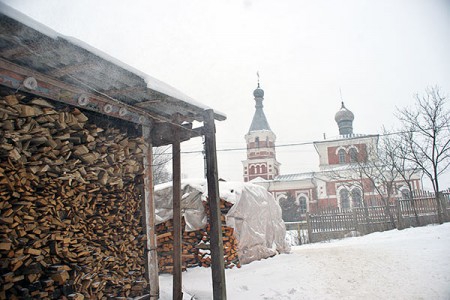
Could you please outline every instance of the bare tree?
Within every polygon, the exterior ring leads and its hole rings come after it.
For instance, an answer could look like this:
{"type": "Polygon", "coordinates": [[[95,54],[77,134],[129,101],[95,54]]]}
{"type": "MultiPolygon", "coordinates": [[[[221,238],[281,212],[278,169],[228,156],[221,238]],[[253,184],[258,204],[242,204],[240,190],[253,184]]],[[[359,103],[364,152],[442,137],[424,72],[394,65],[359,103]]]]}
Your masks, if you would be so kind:
{"type": "Polygon", "coordinates": [[[356,163],[354,168],[371,182],[373,188],[380,198],[384,206],[385,211],[388,216],[393,227],[397,227],[391,208],[391,200],[395,193],[395,183],[399,178],[399,174],[395,166],[396,153],[396,149],[394,145],[390,143],[389,139],[384,137],[379,140],[378,145],[373,145],[367,149],[367,155],[370,159],[366,161],[356,163]]]}
{"type": "Polygon", "coordinates": [[[416,102],[414,108],[408,108],[398,109],[397,116],[402,124],[402,141],[407,148],[404,154],[404,159],[418,165],[420,169],[430,180],[432,184],[436,199],[438,215],[438,222],[442,224],[443,220],[442,214],[445,211],[439,195],[440,190],[439,179],[440,175],[447,171],[450,165],[450,112],[446,106],[446,97],[443,95],[438,87],[427,88],[425,94],[421,96],[417,94],[415,97],[416,102]]]}
{"type": "Polygon", "coordinates": [[[153,174],[153,180],[155,185],[158,184],[170,181],[172,180],[172,176],[170,172],[167,167],[167,166],[171,160],[171,153],[167,153],[171,147],[153,147],[153,158],[152,162],[153,174]]]}
{"type": "Polygon", "coordinates": [[[407,197],[411,202],[411,207],[414,213],[416,225],[420,226],[420,222],[413,198],[412,199],[414,189],[413,186],[413,180],[416,180],[420,172],[419,167],[417,164],[406,159],[405,158],[408,152],[408,148],[402,140],[401,135],[400,136],[396,133],[392,133],[388,132],[384,127],[383,131],[385,151],[392,153],[392,163],[400,178],[407,187],[407,193],[402,192],[402,197],[407,197]]]}

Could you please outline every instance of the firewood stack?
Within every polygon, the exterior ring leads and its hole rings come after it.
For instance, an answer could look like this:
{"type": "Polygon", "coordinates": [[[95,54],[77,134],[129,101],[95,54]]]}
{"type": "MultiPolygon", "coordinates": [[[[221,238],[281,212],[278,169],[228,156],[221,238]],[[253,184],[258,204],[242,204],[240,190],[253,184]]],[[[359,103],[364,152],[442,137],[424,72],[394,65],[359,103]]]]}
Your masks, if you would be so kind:
{"type": "MultiPolygon", "coordinates": [[[[209,206],[207,202],[203,201],[204,208],[208,216],[208,224],[205,229],[188,232],[184,231],[185,225],[184,219],[182,219],[182,266],[183,270],[190,267],[194,267],[198,266],[207,267],[211,266],[210,236],[209,213],[209,206]]],[[[173,273],[173,220],[169,220],[156,226],[158,249],[157,248],[158,255],[159,269],[160,273],[173,273]]],[[[236,266],[240,267],[240,263],[237,254],[237,248],[238,244],[236,239],[233,234],[233,228],[226,227],[225,216],[233,204],[220,199],[222,227],[224,250],[224,262],[226,268],[232,268],[236,266]]]]}
{"type": "MultiPolygon", "coordinates": [[[[222,199],[220,199],[220,208],[221,214],[222,232],[224,252],[224,260],[225,268],[232,268],[236,266],[239,267],[241,266],[237,252],[238,246],[238,242],[234,234],[234,229],[230,227],[226,226],[226,221],[225,217],[226,215],[233,205],[233,204],[222,199]]],[[[199,260],[203,267],[207,267],[211,265],[211,253],[209,249],[210,239],[209,230],[210,232],[210,211],[209,207],[208,202],[203,202],[203,203],[208,220],[208,224],[204,233],[204,237],[203,242],[206,247],[199,246],[204,249],[199,249],[199,260]]]]}
{"type": "MultiPolygon", "coordinates": [[[[157,247],[159,270],[162,273],[173,273],[173,220],[171,219],[156,226],[157,240],[158,249],[157,247]]],[[[185,223],[183,217],[182,222],[183,233],[182,231],[182,266],[184,271],[188,267],[195,267],[200,265],[197,258],[198,250],[195,245],[199,244],[203,236],[201,230],[189,232],[184,231],[185,223]]]]}
{"type": "Polygon", "coordinates": [[[103,121],[112,126],[104,129],[89,121],[87,116],[78,109],[70,109],[66,106],[56,108],[48,101],[36,98],[28,101],[20,96],[7,96],[0,99],[0,299],[58,299],[64,296],[70,299],[82,299],[83,295],[90,299],[106,299],[110,296],[127,296],[142,295],[147,284],[144,278],[144,253],[145,235],[141,220],[140,186],[136,185],[142,174],[143,141],[139,138],[132,138],[125,132],[113,127],[112,121],[103,121]]]}

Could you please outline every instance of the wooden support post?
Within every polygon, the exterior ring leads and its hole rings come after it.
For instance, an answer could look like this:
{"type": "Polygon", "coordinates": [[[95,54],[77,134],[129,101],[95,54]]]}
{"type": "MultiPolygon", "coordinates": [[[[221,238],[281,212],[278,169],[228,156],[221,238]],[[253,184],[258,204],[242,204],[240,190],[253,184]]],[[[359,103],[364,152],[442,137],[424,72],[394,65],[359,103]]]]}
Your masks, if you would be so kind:
{"type": "Polygon", "coordinates": [[[173,127],[173,140],[172,149],[173,167],[172,171],[173,175],[173,228],[174,232],[173,237],[174,238],[173,245],[173,300],[180,300],[183,298],[182,287],[182,254],[181,241],[182,237],[181,220],[181,167],[180,156],[181,158],[180,149],[180,135],[179,128],[173,127]]]}
{"type": "Polygon", "coordinates": [[[210,209],[210,231],[212,263],[213,298],[215,300],[226,300],[226,288],[224,264],[223,243],[220,214],[219,189],[217,164],[215,132],[214,113],[212,109],[207,109],[204,114],[205,142],[205,150],[207,169],[208,198],[210,209]]]}
{"type": "Polygon", "coordinates": [[[145,213],[144,217],[146,229],[147,241],[147,249],[148,253],[147,266],[150,289],[150,299],[159,299],[159,286],[157,250],[155,227],[155,206],[154,201],[152,167],[151,168],[152,160],[152,146],[150,136],[150,126],[143,126],[143,136],[146,147],[143,161],[144,165],[144,213],[145,213]]]}

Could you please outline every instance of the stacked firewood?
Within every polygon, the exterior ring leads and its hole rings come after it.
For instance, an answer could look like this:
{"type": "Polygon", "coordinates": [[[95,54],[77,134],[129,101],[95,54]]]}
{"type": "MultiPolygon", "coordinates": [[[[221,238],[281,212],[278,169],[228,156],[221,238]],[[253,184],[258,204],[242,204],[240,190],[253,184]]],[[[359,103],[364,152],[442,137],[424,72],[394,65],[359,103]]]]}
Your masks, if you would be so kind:
{"type": "MultiPolygon", "coordinates": [[[[233,204],[222,199],[220,199],[221,222],[222,234],[223,241],[224,263],[226,268],[241,267],[237,253],[238,246],[238,242],[234,234],[233,228],[226,226],[226,215],[233,205],[233,204]]],[[[202,266],[206,267],[211,265],[211,253],[209,248],[210,242],[210,210],[209,206],[207,202],[203,202],[203,203],[208,220],[208,224],[206,228],[203,232],[204,233],[203,244],[199,246],[204,249],[199,249],[199,260],[202,266]]]]}
{"type": "MultiPolygon", "coordinates": [[[[182,266],[183,270],[190,267],[194,267],[198,266],[207,267],[211,266],[210,236],[209,213],[209,205],[204,200],[203,204],[208,217],[208,223],[205,229],[201,229],[196,231],[187,232],[184,230],[185,226],[184,219],[182,219],[182,266]]],[[[159,271],[162,273],[173,273],[173,220],[169,220],[156,226],[158,249],[157,248],[158,255],[159,271]]],[[[233,228],[226,226],[225,216],[233,204],[220,199],[222,229],[224,252],[224,263],[226,268],[232,268],[235,266],[241,267],[237,253],[238,244],[236,239],[233,234],[233,228]]]]}
{"type": "MultiPolygon", "coordinates": [[[[127,296],[142,295],[147,284],[144,278],[144,253],[145,235],[141,220],[140,182],[142,174],[143,141],[136,137],[132,138],[125,131],[113,127],[112,121],[103,120],[108,128],[102,128],[89,120],[87,115],[80,110],[67,107],[55,107],[53,103],[39,98],[32,99],[11,95],[0,99],[0,299],[57,299],[63,297],[79,299],[85,296],[91,299],[105,299],[111,296],[127,296]]],[[[94,119],[100,117],[89,115],[94,119]]]]}
{"type": "MultiPolygon", "coordinates": [[[[159,271],[162,273],[173,273],[173,220],[171,219],[156,226],[157,240],[157,246],[159,271]]],[[[183,233],[182,231],[182,266],[184,271],[188,267],[194,267],[200,265],[197,258],[198,250],[195,246],[200,243],[203,236],[201,230],[189,232],[184,231],[185,225],[184,219],[183,217],[182,222],[183,233]]]]}

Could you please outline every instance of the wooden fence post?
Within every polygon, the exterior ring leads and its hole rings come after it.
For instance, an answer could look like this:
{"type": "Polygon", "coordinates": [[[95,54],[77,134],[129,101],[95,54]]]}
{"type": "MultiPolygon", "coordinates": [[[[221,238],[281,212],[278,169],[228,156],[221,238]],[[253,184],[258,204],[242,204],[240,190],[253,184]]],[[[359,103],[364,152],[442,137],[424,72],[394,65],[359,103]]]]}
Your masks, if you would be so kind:
{"type": "Polygon", "coordinates": [[[353,225],[355,229],[355,231],[358,231],[359,233],[359,226],[358,222],[357,213],[356,209],[352,209],[353,217],[353,225]]]}
{"type": "Polygon", "coordinates": [[[402,207],[400,200],[401,199],[396,199],[395,202],[397,213],[397,227],[399,230],[404,229],[404,227],[402,213],[401,209],[402,207]]]}
{"type": "Polygon", "coordinates": [[[310,215],[310,214],[308,211],[306,214],[307,227],[308,235],[308,239],[309,243],[313,243],[312,228],[311,220],[310,215]]]}
{"type": "Polygon", "coordinates": [[[447,209],[447,205],[445,197],[443,192],[439,192],[439,194],[438,196],[440,200],[439,202],[440,202],[442,209],[442,211],[444,222],[450,221],[447,209]]]}
{"type": "Polygon", "coordinates": [[[365,233],[363,234],[368,234],[372,232],[373,231],[371,219],[369,215],[369,210],[366,204],[365,204],[364,208],[365,224],[365,233]]]}

